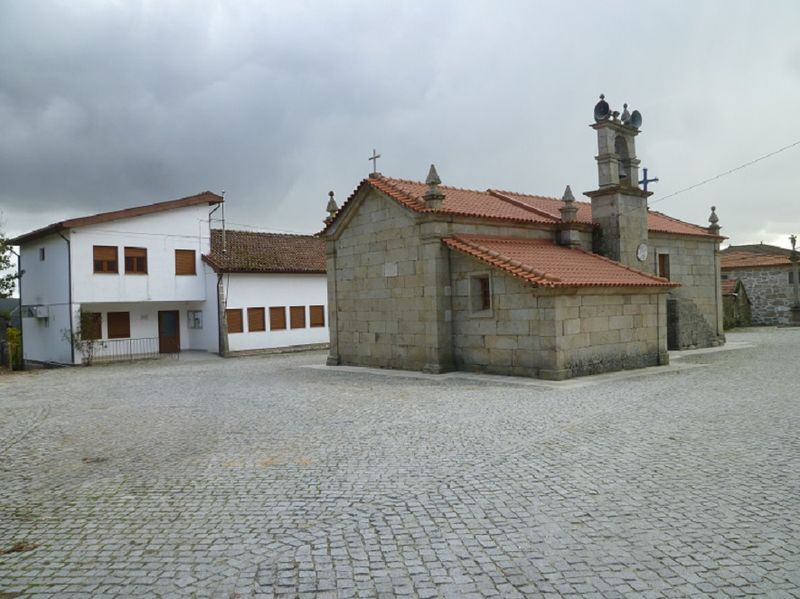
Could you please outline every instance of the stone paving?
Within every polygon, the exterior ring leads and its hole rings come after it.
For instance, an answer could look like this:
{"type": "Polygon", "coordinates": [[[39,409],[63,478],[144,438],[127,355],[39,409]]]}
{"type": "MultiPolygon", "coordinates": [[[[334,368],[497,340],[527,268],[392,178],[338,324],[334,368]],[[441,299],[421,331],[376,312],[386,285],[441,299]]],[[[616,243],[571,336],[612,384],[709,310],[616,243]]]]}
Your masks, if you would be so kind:
{"type": "Polygon", "coordinates": [[[311,367],[325,362],[324,352],[234,359],[174,360],[59,370],[0,377],[0,597],[504,597],[800,597],[800,399],[796,358],[800,329],[754,329],[728,337],[757,347],[695,354],[681,361],[698,367],[623,378],[601,378],[582,386],[515,385],[496,378],[417,378],[311,367]]]}

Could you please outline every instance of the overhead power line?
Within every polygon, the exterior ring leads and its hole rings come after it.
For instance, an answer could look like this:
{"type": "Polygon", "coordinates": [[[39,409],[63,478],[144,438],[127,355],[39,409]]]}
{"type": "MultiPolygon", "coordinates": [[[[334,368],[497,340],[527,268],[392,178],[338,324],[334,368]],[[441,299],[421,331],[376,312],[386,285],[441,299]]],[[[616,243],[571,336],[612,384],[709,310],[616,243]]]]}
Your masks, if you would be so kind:
{"type": "Polygon", "coordinates": [[[790,144],[752,160],[714,176],[699,182],[683,189],[649,202],[650,205],[663,201],[685,192],[696,188],[721,178],[764,160],[794,147],[800,145],[800,139],[790,144]]]}

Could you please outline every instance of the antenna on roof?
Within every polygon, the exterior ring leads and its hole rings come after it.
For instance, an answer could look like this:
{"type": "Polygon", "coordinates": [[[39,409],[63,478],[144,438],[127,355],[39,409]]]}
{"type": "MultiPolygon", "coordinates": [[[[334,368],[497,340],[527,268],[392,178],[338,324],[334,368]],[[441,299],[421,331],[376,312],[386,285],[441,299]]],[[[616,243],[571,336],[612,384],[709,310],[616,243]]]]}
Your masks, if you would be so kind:
{"type": "Polygon", "coordinates": [[[221,194],[223,198],[221,215],[222,227],[222,253],[225,254],[227,250],[226,245],[226,241],[225,218],[225,206],[224,199],[226,191],[222,190],[221,194]]]}

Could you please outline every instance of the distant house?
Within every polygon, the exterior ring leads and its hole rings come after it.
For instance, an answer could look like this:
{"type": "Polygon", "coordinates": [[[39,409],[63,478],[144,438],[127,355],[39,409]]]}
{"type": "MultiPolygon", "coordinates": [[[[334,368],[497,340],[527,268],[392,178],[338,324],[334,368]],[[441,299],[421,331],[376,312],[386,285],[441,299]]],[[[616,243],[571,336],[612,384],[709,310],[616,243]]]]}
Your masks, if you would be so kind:
{"type": "Polygon", "coordinates": [[[722,281],[721,286],[723,302],[723,318],[724,326],[725,330],[737,327],[750,326],[751,322],[751,304],[744,285],[740,279],[728,279],[722,281]]]}
{"type": "MultiPolygon", "coordinates": [[[[20,247],[23,346],[25,361],[77,364],[84,358],[69,340],[75,334],[95,341],[95,360],[151,356],[188,350],[199,350],[226,354],[228,350],[274,348],[278,338],[258,334],[258,312],[280,304],[288,307],[319,305],[319,293],[306,294],[308,286],[293,284],[282,294],[277,293],[271,275],[258,270],[246,271],[253,260],[280,260],[284,246],[274,244],[257,255],[242,255],[250,246],[238,242],[245,234],[228,233],[233,238],[224,261],[215,260],[212,241],[221,234],[210,230],[211,215],[224,199],[208,191],[190,197],[62,221],[17,237],[10,242],[20,247]],[[243,308],[249,308],[250,322],[243,314],[239,322],[226,323],[225,315],[236,318],[235,311],[227,312],[231,292],[243,308]]],[[[294,334],[283,337],[287,344],[327,341],[327,329],[304,337],[294,334]]],[[[315,272],[300,276],[316,276],[324,290],[325,275],[315,272]]],[[[313,246],[315,238],[302,236],[307,250],[313,246]]],[[[311,251],[307,252],[314,269],[319,266],[311,251]]]]}
{"type": "Polygon", "coordinates": [[[793,301],[793,269],[790,260],[791,250],[766,244],[753,244],[736,246],[732,245],[721,251],[721,277],[723,282],[737,279],[741,281],[746,289],[751,305],[751,320],[753,325],[784,325],[789,323],[791,306],[793,301]]]}
{"type": "Polygon", "coordinates": [[[203,257],[204,262],[219,276],[225,303],[228,351],[233,352],[323,344],[328,344],[327,313],[327,285],[324,242],[316,236],[275,234],[252,232],[211,230],[211,252],[203,257]]]}

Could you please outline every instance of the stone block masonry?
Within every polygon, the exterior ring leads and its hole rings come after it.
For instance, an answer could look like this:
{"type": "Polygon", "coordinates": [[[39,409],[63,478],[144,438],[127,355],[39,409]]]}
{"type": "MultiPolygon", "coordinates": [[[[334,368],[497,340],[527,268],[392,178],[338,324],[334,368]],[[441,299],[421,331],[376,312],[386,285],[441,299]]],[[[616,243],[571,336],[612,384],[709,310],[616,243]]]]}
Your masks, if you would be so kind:
{"type": "Polygon", "coordinates": [[[751,303],[751,325],[766,326],[773,326],[790,324],[790,309],[793,302],[793,288],[790,282],[791,266],[768,267],[743,269],[726,269],[723,274],[731,278],[737,278],[742,280],[751,303]]]}

